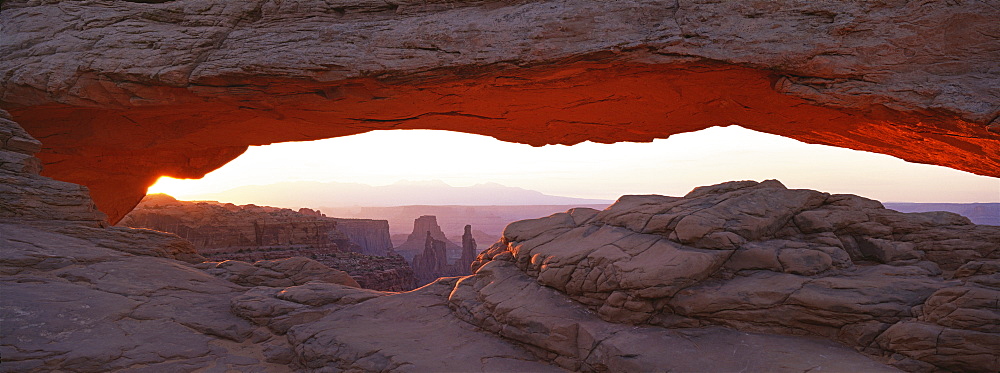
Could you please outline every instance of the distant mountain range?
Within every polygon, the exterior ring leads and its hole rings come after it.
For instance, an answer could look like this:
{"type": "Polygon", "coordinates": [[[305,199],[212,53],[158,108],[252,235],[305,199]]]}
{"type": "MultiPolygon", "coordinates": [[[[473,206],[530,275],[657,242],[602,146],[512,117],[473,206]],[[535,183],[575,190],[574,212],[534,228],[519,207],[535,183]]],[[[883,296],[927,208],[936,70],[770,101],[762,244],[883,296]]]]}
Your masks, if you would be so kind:
{"type": "Polygon", "coordinates": [[[588,199],[549,195],[536,191],[493,183],[478,184],[466,187],[455,187],[438,180],[431,181],[403,181],[384,186],[376,186],[354,183],[320,182],[307,181],[287,182],[265,185],[244,186],[222,192],[185,197],[185,199],[210,200],[240,204],[255,204],[290,208],[328,206],[332,207],[365,206],[378,207],[420,205],[496,205],[500,206],[519,205],[542,205],[609,204],[614,200],[588,199]]]}
{"type": "Polygon", "coordinates": [[[906,213],[917,212],[940,211],[946,211],[956,213],[968,217],[974,224],[989,225],[996,225],[1000,226],[1000,203],[909,203],[887,202],[882,204],[887,208],[906,213]]]}

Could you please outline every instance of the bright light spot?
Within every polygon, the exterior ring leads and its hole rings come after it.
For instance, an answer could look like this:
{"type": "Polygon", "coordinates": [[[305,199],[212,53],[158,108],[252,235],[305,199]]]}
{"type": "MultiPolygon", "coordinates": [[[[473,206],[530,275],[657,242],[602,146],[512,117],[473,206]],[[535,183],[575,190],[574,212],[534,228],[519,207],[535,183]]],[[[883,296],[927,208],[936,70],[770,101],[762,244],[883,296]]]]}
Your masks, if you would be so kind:
{"type": "Polygon", "coordinates": [[[198,180],[161,179],[149,189],[149,193],[166,193],[182,199],[193,199],[245,185],[264,185],[287,181],[312,181],[387,185],[402,180],[441,180],[453,186],[466,186],[489,182],[535,190],[552,195],[588,198],[614,199],[623,194],[649,194],[682,195],[694,187],[732,180],[778,179],[791,188],[806,188],[835,193],[857,194],[887,202],[1000,202],[1000,179],[980,176],[943,167],[908,163],[890,156],[806,143],[732,126],[676,135],[650,143],[580,144],[573,146],[558,145],[539,147],[502,142],[489,137],[445,131],[415,130],[376,131],[353,136],[307,142],[284,143],[253,147],[236,160],[198,180]]]}

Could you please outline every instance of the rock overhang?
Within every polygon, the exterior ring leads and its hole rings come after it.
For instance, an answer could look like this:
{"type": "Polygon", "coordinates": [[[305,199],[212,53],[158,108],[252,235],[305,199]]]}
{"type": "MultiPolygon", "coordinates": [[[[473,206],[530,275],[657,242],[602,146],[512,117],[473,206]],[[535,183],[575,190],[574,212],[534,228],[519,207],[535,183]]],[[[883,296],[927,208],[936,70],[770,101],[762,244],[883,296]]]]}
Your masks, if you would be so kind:
{"type": "Polygon", "coordinates": [[[993,65],[1000,57],[997,39],[988,32],[999,10],[976,4],[938,8],[911,4],[775,3],[773,10],[735,3],[529,1],[513,3],[375,3],[245,2],[237,5],[211,1],[179,1],[156,4],[119,3],[107,8],[84,2],[63,6],[4,2],[3,81],[0,104],[46,146],[41,154],[46,175],[90,186],[96,203],[114,222],[130,210],[159,176],[199,177],[241,154],[250,145],[328,138],[382,129],[441,129],[481,134],[532,145],[651,140],[719,125],[737,125],[804,141],[892,155],[913,162],[936,164],[990,176],[1000,176],[1000,134],[996,133],[1000,78],[993,65]],[[59,15],[60,32],[33,27],[44,14],[59,15]]]}

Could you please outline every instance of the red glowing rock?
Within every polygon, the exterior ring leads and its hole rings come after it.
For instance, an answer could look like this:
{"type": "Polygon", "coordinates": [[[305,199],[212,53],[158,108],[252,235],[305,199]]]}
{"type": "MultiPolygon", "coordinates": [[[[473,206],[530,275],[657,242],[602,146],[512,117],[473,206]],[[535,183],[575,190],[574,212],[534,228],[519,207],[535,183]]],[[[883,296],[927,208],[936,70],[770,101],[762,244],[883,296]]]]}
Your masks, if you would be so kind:
{"type": "Polygon", "coordinates": [[[532,145],[653,140],[713,126],[733,124],[804,141],[892,155],[908,161],[941,165],[984,175],[1000,176],[1000,133],[996,132],[1000,50],[993,32],[1000,10],[978,2],[934,7],[910,3],[785,2],[688,4],[629,1],[427,4],[350,3],[345,5],[245,2],[223,6],[208,0],[152,4],[125,2],[100,7],[86,3],[31,4],[6,2],[0,17],[4,25],[0,54],[0,105],[43,143],[44,175],[89,186],[98,207],[114,222],[131,210],[158,176],[199,177],[241,154],[247,146],[343,136],[379,129],[439,129],[481,134],[532,145]]]}

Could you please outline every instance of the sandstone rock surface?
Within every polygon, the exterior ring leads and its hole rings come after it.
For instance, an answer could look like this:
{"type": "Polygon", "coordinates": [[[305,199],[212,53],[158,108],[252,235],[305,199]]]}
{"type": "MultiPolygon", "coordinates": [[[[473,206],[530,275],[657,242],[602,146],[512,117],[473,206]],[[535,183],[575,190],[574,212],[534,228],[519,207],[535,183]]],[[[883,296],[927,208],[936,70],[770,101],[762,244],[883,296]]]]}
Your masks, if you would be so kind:
{"type": "MultiPolygon", "coordinates": [[[[265,362],[258,343],[273,339],[270,333],[229,312],[230,299],[247,289],[190,267],[189,263],[202,261],[190,243],[174,235],[150,230],[105,227],[104,216],[94,208],[84,187],[37,176],[37,168],[15,168],[3,167],[0,171],[4,193],[0,193],[4,214],[0,218],[0,320],[3,326],[0,344],[4,371],[34,372],[53,371],[95,372],[115,370],[129,370],[139,372],[190,371],[198,369],[283,372],[292,370],[287,366],[265,362]]],[[[15,135],[6,139],[4,148],[0,149],[0,159],[8,159],[12,151],[28,156],[38,149],[22,146],[38,142],[23,133],[16,123],[7,121],[2,129],[15,135]]],[[[30,158],[18,158],[24,164],[30,164],[30,158]]]]}
{"type": "Polygon", "coordinates": [[[39,175],[42,169],[42,162],[33,156],[41,150],[41,143],[28,134],[18,123],[14,122],[6,111],[0,109],[0,217],[6,221],[35,222],[47,222],[60,221],[97,227],[106,225],[106,216],[97,209],[90,198],[88,188],[79,185],[53,180],[39,175]]]}
{"type": "Polygon", "coordinates": [[[427,232],[425,240],[425,246],[422,252],[414,257],[412,265],[419,284],[421,286],[431,282],[441,277],[449,277],[457,274],[450,273],[453,267],[448,264],[447,252],[445,246],[445,242],[436,239],[432,237],[430,232],[427,232]]]}
{"type": "MultiPolygon", "coordinates": [[[[0,320],[4,328],[0,341],[4,370],[33,372],[54,371],[223,371],[270,372],[303,371],[741,371],[998,371],[1000,276],[1000,227],[973,225],[960,216],[948,213],[905,214],[883,209],[878,202],[854,196],[786,189],[776,181],[728,183],[696,189],[685,197],[625,196],[607,210],[577,209],[544,218],[510,224],[502,239],[477,258],[475,275],[440,279],[410,293],[387,293],[343,285],[343,276],[305,258],[250,263],[231,262],[190,264],[193,246],[178,246],[177,237],[162,232],[100,227],[92,220],[26,215],[0,220],[0,320]]],[[[24,199],[58,200],[50,188],[26,188],[52,181],[23,169],[7,172],[24,199]]],[[[92,204],[85,200],[66,209],[36,209],[27,211],[70,214],[92,204]]]]}
{"type": "MultiPolygon", "coordinates": [[[[387,221],[381,220],[329,218],[319,211],[308,209],[292,210],[265,206],[247,205],[241,206],[212,202],[179,201],[167,195],[148,195],[139,206],[118,224],[130,227],[153,229],[176,234],[192,242],[198,253],[216,262],[232,260],[241,264],[237,267],[227,265],[218,268],[220,274],[230,270],[236,271],[225,276],[261,278],[254,268],[257,264],[294,257],[310,258],[326,266],[346,272],[360,285],[372,289],[390,291],[413,290],[416,281],[411,267],[400,257],[391,253],[387,221]],[[359,254],[371,252],[383,253],[379,256],[359,254]]],[[[234,281],[245,284],[258,280],[234,281]]]]}
{"type": "Polygon", "coordinates": [[[5,0],[0,13],[0,107],[9,110],[33,135],[47,140],[41,157],[48,176],[89,186],[99,207],[115,222],[128,213],[158,176],[199,177],[241,154],[248,145],[337,137],[379,129],[437,129],[470,132],[533,145],[650,140],[718,125],[735,125],[809,142],[889,154],[909,161],[942,165],[986,175],[1000,176],[999,72],[1000,44],[994,28],[1000,9],[990,2],[879,1],[865,2],[779,0],[763,4],[732,1],[595,1],[356,2],[192,0],[157,2],[46,2],[5,0]]]}
{"type": "MultiPolygon", "coordinates": [[[[1000,334],[993,325],[1000,319],[995,267],[1000,263],[1000,227],[974,225],[962,216],[946,212],[905,214],[883,208],[879,202],[852,195],[828,194],[810,190],[789,190],[773,179],[765,182],[742,181],[697,188],[684,197],[626,196],[604,211],[577,209],[545,218],[511,223],[500,241],[479,256],[468,292],[452,303],[465,311],[466,318],[487,329],[511,333],[514,325],[527,330],[531,320],[516,300],[506,305],[496,299],[534,299],[505,292],[492,293],[491,272],[516,268],[539,283],[588,306],[599,318],[613,322],[681,328],[721,325],[743,331],[824,337],[850,346],[905,370],[990,371],[1000,369],[1000,360],[988,351],[1000,350],[1000,334]],[[468,299],[478,299],[487,305],[464,305],[468,299]]],[[[559,357],[578,347],[536,337],[538,347],[559,357]]],[[[579,353],[575,361],[560,365],[573,369],[592,364],[579,353]]],[[[543,336],[549,331],[532,330],[543,336]]],[[[576,328],[571,320],[567,330],[576,328]]]]}
{"type": "Polygon", "coordinates": [[[395,247],[394,250],[412,263],[417,255],[423,252],[427,246],[427,239],[428,235],[434,240],[441,241],[444,246],[446,262],[451,263],[456,254],[461,252],[461,247],[448,239],[437,222],[436,216],[428,215],[423,215],[413,221],[413,230],[407,238],[405,242],[395,247]]]}
{"type": "Polygon", "coordinates": [[[324,217],[301,213],[286,209],[252,205],[239,206],[213,202],[183,202],[166,195],[153,195],[146,199],[121,222],[123,226],[152,229],[174,233],[192,242],[198,250],[206,254],[235,251],[242,249],[257,249],[284,247],[310,248],[318,252],[337,251],[364,251],[363,247],[349,240],[347,236],[338,229],[337,222],[324,217]]]}
{"type": "Polygon", "coordinates": [[[338,284],[353,287],[360,287],[358,283],[345,272],[331,268],[313,260],[301,257],[293,257],[281,259],[259,261],[252,264],[245,262],[230,260],[219,262],[203,262],[196,267],[234,283],[247,286],[288,287],[305,284],[311,282],[322,282],[338,284]]]}

